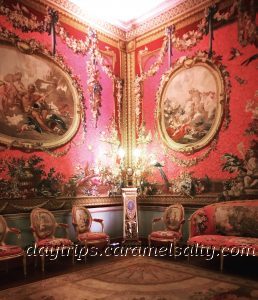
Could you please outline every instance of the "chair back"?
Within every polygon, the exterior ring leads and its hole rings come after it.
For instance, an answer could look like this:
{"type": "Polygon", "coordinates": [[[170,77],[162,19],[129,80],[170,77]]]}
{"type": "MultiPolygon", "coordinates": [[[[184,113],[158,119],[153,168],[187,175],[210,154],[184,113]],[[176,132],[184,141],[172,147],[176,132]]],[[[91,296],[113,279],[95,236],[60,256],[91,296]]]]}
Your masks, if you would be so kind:
{"type": "Polygon", "coordinates": [[[180,204],[173,204],[166,209],[163,216],[163,220],[165,224],[166,228],[166,230],[177,231],[181,231],[182,224],[184,220],[184,209],[182,205],[180,204]]]}
{"type": "Polygon", "coordinates": [[[45,209],[39,208],[35,208],[37,209],[33,209],[30,215],[31,225],[34,235],[35,239],[38,240],[49,238],[53,238],[54,236],[57,225],[56,221],[53,214],[49,211],[45,209]]]}
{"type": "Polygon", "coordinates": [[[77,234],[86,233],[84,232],[89,232],[91,227],[92,221],[92,217],[90,212],[87,208],[80,206],[73,206],[72,211],[72,222],[75,228],[77,234]]]}
{"type": "Polygon", "coordinates": [[[3,245],[4,243],[5,237],[8,230],[8,227],[6,222],[3,216],[0,216],[0,245],[3,245]]]}

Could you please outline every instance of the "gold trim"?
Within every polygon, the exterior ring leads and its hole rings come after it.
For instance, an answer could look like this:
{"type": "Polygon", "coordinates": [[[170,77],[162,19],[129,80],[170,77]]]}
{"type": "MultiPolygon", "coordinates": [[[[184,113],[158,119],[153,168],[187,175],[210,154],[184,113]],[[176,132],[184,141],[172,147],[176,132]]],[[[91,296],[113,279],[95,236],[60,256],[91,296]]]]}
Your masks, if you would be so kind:
{"type": "Polygon", "coordinates": [[[110,49],[110,47],[109,46],[105,46],[105,49],[107,50],[100,50],[100,51],[103,55],[103,57],[111,58],[112,60],[112,71],[114,72],[116,61],[116,55],[114,51],[110,49]]]}
{"type": "Polygon", "coordinates": [[[132,154],[133,150],[136,146],[136,136],[135,127],[136,129],[135,114],[136,106],[134,94],[134,89],[135,69],[135,52],[131,52],[127,54],[127,68],[128,72],[127,77],[128,99],[127,97],[128,107],[128,122],[127,120],[128,128],[127,126],[128,132],[127,140],[128,144],[127,151],[128,162],[128,166],[131,167],[133,164],[133,159],[132,154]]]}
{"type": "Polygon", "coordinates": [[[137,57],[137,62],[139,66],[140,70],[140,73],[143,73],[145,70],[145,65],[143,65],[143,60],[146,56],[147,57],[145,63],[146,65],[147,60],[151,58],[151,57],[155,57],[157,55],[153,53],[157,53],[160,49],[161,48],[154,49],[156,50],[149,51],[147,47],[144,49],[139,51],[137,57]]]}
{"type": "Polygon", "coordinates": [[[98,37],[99,40],[108,44],[116,48],[117,48],[117,44],[119,39],[119,34],[118,36],[109,34],[102,31],[98,28],[97,28],[93,25],[88,23],[87,21],[83,21],[74,15],[72,13],[65,10],[58,5],[53,1],[45,0],[39,0],[35,1],[31,0],[23,0],[23,4],[43,14],[46,14],[46,9],[49,5],[55,9],[60,13],[59,18],[60,22],[62,22],[82,32],[87,32],[88,28],[93,26],[97,33],[98,37]]]}
{"type": "Polygon", "coordinates": [[[139,206],[148,205],[167,206],[173,204],[179,203],[183,205],[190,206],[194,205],[195,206],[202,206],[218,202],[218,195],[216,194],[203,194],[192,198],[180,195],[167,195],[157,196],[139,197],[138,202],[139,206]]]}
{"type": "MultiPolygon", "coordinates": [[[[143,33],[139,33],[136,38],[136,48],[138,48],[153,41],[163,37],[165,28],[175,24],[176,31],[201,20],[204,16],[205,8],[214,3],[214,1],[206,1],[206,3],[203,3],[187,12],[183,12],[182,14],[176,16],[168,21],[163,23],[157,27],[151,29],[147,32],[143,33]]],[[[220,7],[217,9],[221,10],[225,9],[231,6],[234,0],[228,0],[224,1],[216,1],[220,7]]]]}
{"type": "Polygon", "coordinates": [[[115,47],[117,47],[118,40],[129,41],[137,37],[138,38],[137,47],[146,43],[147,43],[146,38],[150,41],[158,38],[162,36],[162,32],[164,28],[172,24],[176,24],[178,29],[190,24],[199,19],[203,16],[204,9],[215,3],[219,3],[222,9],[231,5],[234,0],[228,0],[224,1],[218,0],[200,0],[188,0],[184,1],[155,17],[143,23],[136,28],[127,32],[107,22],[92,18],[88,15],[81,13],[77,6],[69,1],[53,0],[37,0],[36,2],[31,0],[23,0],[24,4],[32,8],[41,12],[45,12],[45,8],[49,6],[53,7],[59,11],[61,15],[61,21],[83,32],[89,27],[94,27],[98,33],[99,39],[115,47]]]}
{"type": "Polygon", "coordinates": [[[62,146],[70,142],[75,135],[80,125],[83,112],[81,111],[82,92],[70,69],[63,61],[63,56],[51,56],[50,52],[38,43],[29,44],[30,41],[19,39],[16,35],[14,38],[13,34],[9,33],[9,38],[7,41],[6,34],[0,33],[0,47],[8,49],[9,53],[13,51],[20,54],[24,57],[30,55],[32,59],[37,60],[39,64],[43,63],[48,66],[50,64],[58,69],[59,75],[62,74],[62,79],[64,77],[72,95],[73,103],[72,103],[74,112],[72,123],[67,131],[61,137],[57,135],[54,138],[43,141],[35,139],[22,137],[16,137],[1,133],[0,134],[0,142],[9,147],[14,147],[32,150],[30,149],[46,150],[62,146]]]}

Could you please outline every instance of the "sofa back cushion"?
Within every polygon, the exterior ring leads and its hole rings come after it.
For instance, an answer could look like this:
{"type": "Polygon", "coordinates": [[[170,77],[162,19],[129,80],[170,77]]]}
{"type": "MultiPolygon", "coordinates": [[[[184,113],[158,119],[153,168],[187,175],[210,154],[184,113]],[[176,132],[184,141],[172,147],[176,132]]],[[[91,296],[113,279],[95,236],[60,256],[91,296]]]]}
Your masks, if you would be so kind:
{"type": "Polygon", "coordinates": [[[233,201],[221,202],[205,206],[195,211],[192,215],[190,219],[190,229],[189,233],[190,237],[200,235],[207,235],[214,234],[252,237],[258,237],[258,200],[243,200],[239,201],[233,201]]]}
{"type": "Polygon", "coordinates": [[[217,206],[215,209],[215,229],[217,234],[239,236],[258,237],[258,206],[254,207],[252,206],[238,205],[234,206],[228,205],[224,205],[222,206],[217,206]]]}

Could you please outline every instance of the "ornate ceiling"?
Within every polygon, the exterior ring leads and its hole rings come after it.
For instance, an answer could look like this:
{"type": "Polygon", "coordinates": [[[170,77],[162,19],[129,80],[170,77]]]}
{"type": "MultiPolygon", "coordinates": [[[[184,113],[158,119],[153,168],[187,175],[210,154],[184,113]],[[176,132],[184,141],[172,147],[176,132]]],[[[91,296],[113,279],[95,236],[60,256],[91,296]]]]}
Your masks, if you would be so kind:
{"type": "Polygon", "coordinates": [[[125,1],[124,4],[122,0],[94,0],[96,1],[88,0],[47,0],[46,2],[56,6],[65,12],[70,14],[75,18],[86,24],[88,24],[116,38],[129,41],[154,29],[163,25],[168,25],[179,19],[188,17],[215,2],[211,0],[148,0],[142,1],[137,0],[125,1]],[[92,7],[92,2],[96,3],[92,7]]]}

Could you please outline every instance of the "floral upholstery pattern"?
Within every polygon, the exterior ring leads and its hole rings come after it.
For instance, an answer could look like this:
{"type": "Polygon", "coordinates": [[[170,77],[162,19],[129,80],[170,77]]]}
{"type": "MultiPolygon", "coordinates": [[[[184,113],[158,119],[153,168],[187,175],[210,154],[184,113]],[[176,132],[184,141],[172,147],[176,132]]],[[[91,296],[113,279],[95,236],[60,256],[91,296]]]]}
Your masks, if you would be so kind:
{"type": "Polygon", "coordinates": [[[219,250],[220,248],[224,248],[224,251],[231,250],[229,249],[235,250],[232,248],[236,248],[240,250],[249,248],[249,252],[253,250],[258,253],[258,238],[254,238],[238,237],[233,236],[213,235],[206,235],[202,236],[196,236],[189,239],[188,242],[189,245],[195,245],[209,247],[215,247],[216,250],[219,250]]]}
{"type": "Polygon", "coordinates": [[[78,237],[79,241],[90,240],[105,240],[109,237],[108,236],[106,233],[98,232],[84,232],[86,233],[79,234],[78,237]]]}
{"type": "MultiPolygon", "coordinates": [[[[217,250],[221,250],[225,252],[236,251],[245,251],[243,250],[251,251],[254,255],[258,255],[258,200],[243,200],[241,201],[233,201],[223,202],[205,206],[193,213],[189,220],[189,234],[188,245],[195,245],[199,247],[204,246],[209,247],[213,247],[217,250]]],[[[223,268],[223,255],[221,255],[221,271],[223,268]]]]}
{"type": "Polygon", "coordinates": [[[57,226],[57,224],[53,215],[50,211],[44,209],[38,208],[35,209],[31,211],[31,226],[37,237],[37,239],[42,239],[49,238],[53,237],[57,226]]]}
{"type": "Polygon", "coordinates": [[[104,231],[104,227],[103,220],[101,219],[92,218],[90,211],[86,208],[82,206],[73,206],[72,211],[72,222],[75,228],[77,239],[81,244],[86,245],[94,245],[98,247],[103,246],[103,247],[107,245],[108,244],[110,239],[108,233],[107,235],[104,231]],[[91,232],[91,227],[93,222],[97,222],[101,225],[102,231],[100,232],[91,232]]]}
{"type": "Polygon", "coordinates": [[[89,210],[83,207],[78,207],[72,211],[72,219],[73,224],[77,223],[77,229],[79,233],[83,233],[89,231],[92,223],[92,218],[90,213],[89,210]]]}
{"type": "Polygon", "coordinates": [[[182,235],[182,233],[181,232],[169,231],[155,231],[150,234],[151,238],[169,239],[173,239],[175,238],[177,239],[181,239],[182,235]]]}
{"type": "Polygon", "coordinates": [[[175,231],[179,231],[181,226],[182,219],[184,219],[184,210],[182,206],[180,205],[174,204],[176,205],[172,205],[167,208],[164,213],[163,219],[167,229],[170,230],[175,231]]]}
{"type": "Polygon", "coordinates": [[[39,248],[40,247],[53,247],[66,246],[70,246],[72,245],[72,241],[68,239],[62,238],[53,238],[51,239],[45,239],[39,240],[37,244],[39,248]]]}
{"type": "MultiPolygon", "coordinates": [[[[59,227],[68,228],[68,224],[57,223],[53,214],[49,211],[45,209],[40,208],[36,208],[32,210],[30,216],[31,224],[31,228],[33,232],[36,247],[40,247],[44,250],[43,253],[47,251],[50,246],[52,250],[57,250],[54,248],[60,247],[68,249],[73,245],[72,241],[66,237],[64,238],[56,238],[55,235],[56,228],[59,227]]],[[[44,255],[40,255],[41,260],[42,264],[42,273],[45,269],[45,260],[44,255]]],[[[72,254],[72,260],[74,263],[74,257],[72,254]]]]}
{"type": "Polygon", "coordinates": [[[162,218],[154,218],[152,222],[154,224],[159,221],[163,221],[165,228],[164,230],[154,231],[151,232],[148,237],[149,245],[150,247],[152,241],[156,243],[157,242],[168,242],[176,244],[182,237],[182,225],[184,222],[184,209],[182,205],[180,204],[174,204],[166,208],[162,218]]]}
{"type": "Polygon", "coordinates": [[[21,247],[13,245],[1,245],[0,248],[0,257],[16,255],[20,254],[23,255],[23,249],[21,247]]]}
{"type": "Polygon", "coordinates": [[[6,245],[5,242],[5,238],[8,232],[13,233],[15,233],[19,238],[20,234],[20,230],[16,228],[9,228],[3,216],[0,215],[0,261],[3,260],[8,260],[13,259],[17,257],[21,257],[23,260],[23,264],[24,274],[26,277],[26,257],[25,253],[23,249],[17,245],[6,245]]]}
{"type": "Polygon", "coordinates": [[[215,220],[216,232],[225,235],[243,236],[252,237],[258,237],[258,207],[248,206],[243,206],[237,205],[239,206],[226,206],[216,207],[215,212],[215,220]]]}

